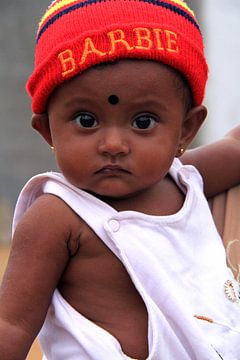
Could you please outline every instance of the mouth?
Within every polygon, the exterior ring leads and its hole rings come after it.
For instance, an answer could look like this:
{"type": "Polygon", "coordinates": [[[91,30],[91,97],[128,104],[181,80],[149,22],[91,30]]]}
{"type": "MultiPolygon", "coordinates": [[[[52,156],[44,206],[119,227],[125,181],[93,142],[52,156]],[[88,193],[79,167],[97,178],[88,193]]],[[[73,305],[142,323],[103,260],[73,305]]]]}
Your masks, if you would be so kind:
{"type": "Polygon", "coordinates": [[[124,168],[118,165],[114,165],[110,164],[101,168],[94,173],[97,174],[103,174],[108,175],[115,176],[123,174],[131,174],[131,172],[124,168]]]}

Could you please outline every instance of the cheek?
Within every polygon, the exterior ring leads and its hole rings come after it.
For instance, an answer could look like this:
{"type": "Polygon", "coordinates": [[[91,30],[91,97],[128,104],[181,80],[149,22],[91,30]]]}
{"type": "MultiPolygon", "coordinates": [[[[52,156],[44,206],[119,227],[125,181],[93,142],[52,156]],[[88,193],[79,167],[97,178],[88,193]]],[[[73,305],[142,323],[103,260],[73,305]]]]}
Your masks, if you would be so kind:
{"type": "Polygon", "coordinates": [[[91,168],[92,160],[91,162],[91,157],[88,151],[84,151],[73,146],[64,145],[57,149],[56,154],[56,159],[59,167],[61,171],[67,179],[71,180],[74,184],[78,183],[84,180],[91,168]]]}
{"type": "Polygon", "coordinates": [[[156,141],[151,143],[145,144],[147,145],[142,144],[141,151],[138,155],[138,168],[142,173],[147,175],[150,178],[156,179],[164,177],[167,173],[173,162],[176,152],[176,146],[171,142],[162,141],[160,142],[156,141]]]}
{"type": "Polygon", "coordinates": [[[150,179],[155,177],[157,173],[161,170],[162,166],[160,156],[155,152],[147,151],[145,151],[140,153],[135,157],[134,162],[135,160],[134,166],[140,177],[142,176],[142,178],[146,177],[150,179]]]}
{"type": "Polygon", "coordinates": [[[175,156],[176,151],[178,147],[177,146],[178,143],[176,139],[168,139],[165,137],[166,138],[162,138],[154,140],[150,140],[144,144],[144,141],[141,145],[141,149],[138,155],[139,159],[141,159],[142,163],[147,165],[145,166],[147,166],[155,162],[156,163],[162,164],[172,162],[175,156]]]}

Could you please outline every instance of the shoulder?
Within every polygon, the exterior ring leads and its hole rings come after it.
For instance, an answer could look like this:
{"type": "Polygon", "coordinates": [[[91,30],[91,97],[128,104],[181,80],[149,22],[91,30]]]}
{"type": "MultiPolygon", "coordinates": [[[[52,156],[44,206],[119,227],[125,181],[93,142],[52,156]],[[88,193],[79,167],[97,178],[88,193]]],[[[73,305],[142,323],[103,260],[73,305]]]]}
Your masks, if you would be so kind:
{"type": "Polygon", "coordinates": [[[177,183],[178,185],[182,183],[180,181],[179,183],[179,178],[186,182],[193,183],[193,182],[199,185],[201,189],[202,192],[203,190],[203,180],[201,174],[196,166],[192,164],[188,164],[182,163],[180,159],[176,158],[175,158],[169,173],[170,173],[177,183]]]}
{"type": "Polygon", "coordinates": [[[32,223],[33,225],[37,223],[42,225],[47,224],[57,225],[61,228],[67,224],[66,217],[69,218],[73,213],[69,206],[61,199],[54,195],[50,194],[43,194],[37,198],[26,211],[22,217],[22,223],[26,219],[32,223]]]}
{"type": "Polygon", "coordinates": [[[33,242],[36,247],[38,243],[44,246],[55,248],[64,247],[68,249],[69,243],[71,243],[72,238],[76,239],[80,239],[81,228],[84,224],[83,220],[76,214],[73,211],[63,200],[54,195],[48,194],[43,194],[36,199],[23,215],[15,230],[13,241],[16,237],[21,239],[25,242],[33,242]]]}

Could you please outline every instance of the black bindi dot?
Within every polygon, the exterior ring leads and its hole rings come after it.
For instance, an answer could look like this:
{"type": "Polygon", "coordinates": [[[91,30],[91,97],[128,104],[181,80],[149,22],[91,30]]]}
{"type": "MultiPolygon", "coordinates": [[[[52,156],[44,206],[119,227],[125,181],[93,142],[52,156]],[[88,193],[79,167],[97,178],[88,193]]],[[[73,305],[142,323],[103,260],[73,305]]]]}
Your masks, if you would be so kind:
{"type": "Polygon", "coordinates": [[[110,95],[108,98],[108,102],[112,105],[114,105],[118,104],[119,100],[118,96],[114,95],[110,95]]]}

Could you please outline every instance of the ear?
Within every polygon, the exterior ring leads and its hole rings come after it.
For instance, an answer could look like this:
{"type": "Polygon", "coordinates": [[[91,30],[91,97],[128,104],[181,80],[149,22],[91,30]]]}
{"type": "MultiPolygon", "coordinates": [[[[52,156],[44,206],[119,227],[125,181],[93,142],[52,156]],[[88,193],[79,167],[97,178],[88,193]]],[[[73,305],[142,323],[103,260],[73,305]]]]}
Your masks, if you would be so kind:
{"type": "Polygon", "coordinates": [[[183,120],[182,128],[182,132],[180,140],[179,139],[178,151],[176,155],[178,157],[182,155],[185,150],[192,141],[196,135],[199,129],[203,123],[207,115],[207,110],[205,106],[201,105],[193,108],[188,112],[183,120]]]}
{"type": "Polygon", "coordinates": [[[32,126],[47,142],[51,147],[52,145],[52,140],[50,128],[49,123],[49,119],[47,114],[33,114],[32,119],[32,126]]]}

